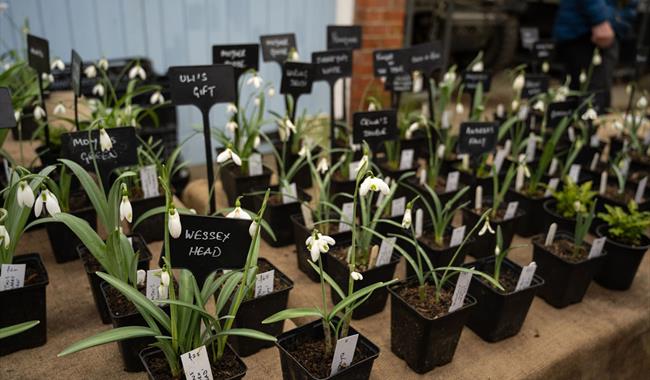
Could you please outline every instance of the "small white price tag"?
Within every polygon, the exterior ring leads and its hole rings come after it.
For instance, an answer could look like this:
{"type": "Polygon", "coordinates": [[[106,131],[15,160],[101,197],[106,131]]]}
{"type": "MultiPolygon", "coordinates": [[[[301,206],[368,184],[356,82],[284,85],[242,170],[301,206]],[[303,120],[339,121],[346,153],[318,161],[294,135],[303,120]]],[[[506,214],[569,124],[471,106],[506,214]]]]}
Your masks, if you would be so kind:
{"type": "Polygon", "coordinates": [[[422,187],[423,186],[426,184],[427,180],[427,172],[426,168],[422,168],[424,169],[420,170],[418,175],[419,183],[422,187]]]}
{"type": "Polygon", "coordinates": [[[442,115],[441,121],[441,125],[442,129],[448,129],[450,126],[450,112],[447,110],[445,110],[442,115]]]}
{"type": "Polygon", "coordinates": [[[213,380],[213,377],[207,351],[205,345],[181,355],[181,359],[186,379],[191,380],[213,380]]]}
{"type": "Polygon", "coordinates": [[[504,161],[508,154],[508,151],[505,149],[501,149],[497,151],[494,161],[494,166],[496,170],[497,173],[499,173],[503,164],[504,161]]]}
{"type": "Polygon", "coordinates": [[[156,269],[152,270],[148,270],[146,276],[146,291],[145,295],[149,300],[156,301],[160,299],[160,296],[158,290],[161,283],[161,279],[160,275],[161,269],[156,269]]]}
{"type": "Polygon", "coordinates": [[[350,231],[354,207],[354,202],[347,202],[343,204],[342,210],[341,221],[339,224],[338,231],[341,232],[350,231]]]}
{"type": "Polygon", "coordinates": [[[526,152],[525,151],[526,161],[528,163],[534,161],[536,152],[536,139],[535,134],[531,132],[529,137],[527,141],[526,152]]]}
{"type": "Polygon", "coordinates": [[[405,149],[401,151],[400,161],[400,165],[399,166],[400,170],[407,170],[412,168],[413,164],[414,154],[414,150],[412,149],[405,149]]]}
{"type": "Polygon", "coordinates": [[[155,197],[160,195],[159,190],[159,186],[157,174],[156,167],[155,165],[150,165],[141,168],[139,172],[143,194],[145,199],[155,197]]]}
{"type": "Polygon", "coordinates": [[[636,191],[635,196],[635,202],[639,204],[640,203],[641,203],[643,199],[644,193],[645,192],[648,180],[647,176],[645,177],[639,181],[636,191]]]}
{"type": "Polygon", "coordinates": [[[341,370],[347,368],[352,362],[356,348],[358,340],[359,334],[355,334],[350,336],[342,338],[337,341],[332,361],[331,368],[331,372],[330,376],[337,374],[341,370]]]}
{"type": "Polygon", "coordinates": [[[544,196],[547,197],[552,195],[555,190],[556,190],[559,183],[559,178],[551,178],[547,186],[544,196]]]}
{"type": "Polygon", "coordinates": [[[569,176],[572,180],[575,183],[579,182],[578,181],[581,169],[581,166],[578,164],[572,164],[569,171],[569,176]]]}
{"type": "Polygon", "coordinates": [[[590,170],[592,171],[596,171],[600,156],[598,152],[597,151],[594,155],[590,164],[590,170]]]}
{"type": "Polygon", "coordinates": [[[592,243],[591,248],[588,255],[588,259],[591,259],[600,256],[602,252],[606,239],[606,237],[602,237],[600,238],[594,239],[592,243]]]}
{"type": "Polygon", "coordinates": [[[310,231],[314,228],[314,224],[311,210],[306,204],[302,203],[301,206],[301,211],[305,227],[310,231]]]}
{"type": "Polygon", "coordinates": [[[537,266],[535,262],[531,262],[530,264],[522,268],[518,281],[516,285],[515,290],[516,291],[522,290],[527,288],[531,285],[537,266]]]}
{"type": "Polygon", "coordinates": [[[567,131],[568,131],[568,137],[570,142],[574,142],[575,140],[575,132],[574,128],[570,126],[567,131]]]}
{"type": "Polygon", "coordinates": [[[508,220],[513,218],[515,215],[518,207],[518,203],[517,201],[513,201],[508,203],[506,211],[504,216],[504,220],[508,220]]]}
{"type": "Polygon", "coordinates": [[[421,209],[417,209],[415,213],[415,237],[418,238],[422,236],[423,232],[423,210],[421,209]]]}
{"type": "Polygon", "coordinates": [[[255,298],[263,296],[273,292],[274,288],[274,269],[266,272],[258,274],[256,276],[254,295],[255,298]]]}
{"type": "Polygon", "coordinates": [[[447,192],[456,191],[458,188],[459,181],[459,177],[460,173],[458,171],[455,171],[448,173],[445,185],[445,190],[446,194],[447,192]]]}
{"type": "Polygon", "coordinates": [[[287,189],[286,187],[282,189],[282,203],[285,204],[290,203],[297,202],[297,190],[296,185],[295,183],[291,183],[287,189]]]}
{"type": "Polygon", "coordinates": [[[24,283],[26,267],[26,264],[3,264],[0,268],[1,271],[0,276],[0,291],[20,288],[24,287],[24,283]]]}
{"type": "Polygon", "coordinates": [[[466,230],[466,226],[464,224],[463,226],[457,227],[453,229],[451,238],[450,243],[450,247],[454,247],[459,246],[462,242],[463,241],[466,230]]]}
{"type": "Polygon", "coordinates": [[[348,180],[355,180],[358,172],[359,171],[361,162],[359,161],[354,161],[349,164],[349,173],[348,180]]]}
{"type": "Polygon", "coordinates": [[[599,138],[597,134],[595,134],[590,137],[590,146],[595,148],[599,147],[600,143],[600,142],[599,138]]]}
{"type": "Polygon", "coordinates": [[[644,137],[644,145],[649,145],[650,143],[650,130],[649,130],[644,137]]]}
{"type": "Polygon", "coordinates": [[[405,211],[406,201],[406,197],[401,197],[399,198],[393,199],[391,203],[391,217],[395,217],[403,215],[405,211]]]}
{"type": "Polygon", "coordinates": [[[449,313],[453,312],[461,308],[464,304],[464,300],[466,296],[472,277],[472,273],[468,272],[461,272],[459,274],[455,289],[452,298],[452,303],[449,309],[449,313]]]}
{"type": "Polygon", "coordinates": [[[377,258],[375,265],[376,267],[388,264],[392,256],[393,250],[396,243],[396,237],[387,238],[382,240],[377,258]]]}
{"type": "Polygon", "coordinates": [[[249,176],[254,176],[263,175],[262,155],[258,153],[254,153],[249,156],[248,162],[249,166],[249,176]]]}

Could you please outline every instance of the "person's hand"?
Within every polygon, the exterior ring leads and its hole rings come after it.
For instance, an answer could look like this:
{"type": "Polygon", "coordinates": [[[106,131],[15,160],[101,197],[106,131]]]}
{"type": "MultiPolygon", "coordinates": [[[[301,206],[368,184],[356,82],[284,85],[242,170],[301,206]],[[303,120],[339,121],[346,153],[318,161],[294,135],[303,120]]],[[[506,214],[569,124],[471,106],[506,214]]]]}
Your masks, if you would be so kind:
{"type": "Polygon", "coordinates": [[[614,41],[615,35],[613,30],[608,20],[601,23],[592,27],[592,42],[601,48],[606,48],[612,45],[614,41]]]}

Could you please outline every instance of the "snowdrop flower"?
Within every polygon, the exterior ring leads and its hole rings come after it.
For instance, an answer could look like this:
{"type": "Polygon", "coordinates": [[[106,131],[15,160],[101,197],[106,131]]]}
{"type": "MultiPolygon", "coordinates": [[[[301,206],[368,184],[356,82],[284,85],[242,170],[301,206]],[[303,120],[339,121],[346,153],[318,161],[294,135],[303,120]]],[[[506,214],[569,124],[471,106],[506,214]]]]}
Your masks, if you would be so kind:
{"type": "Polygon", "coordinates": [[[180,218],[179,214],[176,209],[172,206],[169,210],[168,229],[170,234],[172,238],[176,239],[176,238],[180,237],[182,229],[180,218]]]}
{"type": "Polygon", "coordinates": [[[366,196],[369,191],[376,192],[381,192],[381,194],[386,195],[390,194],[390,189],[388,185],[382,179],[375,177],[371,174],[372,175],[367,176],[361,184],[359,190],[360,196],[366,196]]]}
{"type": "Polygon", "coordinates": [[[100,69],[104,71],[108,70],[109,66],[109,64],[108,60],[104,57],[103,57],[98,61],[97,65],[100,69]]]}
{"type": "Polygon", "coordinates": [[[226,112],[231,115],[237,113],[237,106],[233,103],[228,103],[227,105],[226,112]]]}
{"type": "Polygon", "coordinates": [[[96,77],[97,73],[96,67],[93,65],[89,65],[84,69],[84,73],[86,77],[91,79],[96,77]]]}
{"type": "Polygon", "coordinates": [[[457,77],[455,71],[449,71],[444,74],[443,81],[445,86],[449,86],[453,84],[455,81],[457,77]]]}
{"type": "Polygon", "coordinates": [[[260,96],[256,96],[254,100],[254,103],[255,107],[259,107],[261,103],[261,99],[260,96]]]}
{"type": "Polygon", "coordinates": [[[302,144],[300,149],[297,156],[304,157],[307,155],[308,150],[306,146],[306,144],[302,144]]]}
{"type": "Polygon", "coordinates": [[[138,269],[136,275],[136,282],[139,287],[144,286],[146,283],[146,271],[141,269],[138,269]]]}
{"type": "Polygon", "coordinates": [[[39,195],[34,205],[34,212],[36,217],[40,216],[43,210],[43,205],[45,205],[45,208],[48,214],[52,216],[57,214],[61,212],[56,196],[47,189],[44,189],[39,195]]]}
{"type": "Polygon", "coordinates": [[[624,125],[623,124],[620,120],[616,120],[613,124],[613,128],[618,131],[622,131],[624,129],[624,125]]]}
{"type": "Polygon", "coordinates": [[[97,83],[92,89],[92,94],[97,96],[101,97],[104,95],[105,91],[104,87],[101,83],[97,83]]]}
{"type": "Polygon", "coordinates": [[[589,120],[596,120],[598,116],[597,113],[594,108],[591,107],[585,111],[581,117],[583,121],[584,120],[586,121],[589,120]]]}
{"type": "Polygon", "coordinates": [[[368,104],[368,110],[369,112],[376,111],[376,106],[374,102],[372,102],[368,104]]]}
{"type": "Polygon", "coordinates": [[[287,58],[288,61],[298,61],[300,58],[298,52],[295,48],[292,48],[287,58]]]}
{"type": "Polygon", "coordinates": [[[253,221],[249,227],[249,236],[250,234],[251,238],[255,238],[254,237],[257,231],[258,227],[258,223],[255,221],[253,221]]]}
{"type": "Polygon", "coordinates": [[[259,89],[263,82],[263,80],[261,76],[260,77],[256,71],[247,81],[246,83],[247,85],[251,85],[251,84],[257,89],[259,89]]]}
{"type": "Polygon", "coordinates": [[[16,194],[17,200],[19,207],[27,207],[31,208],[34,204],[35,199],[33,191],[27,182],[23,180],[18,185],[16,194]]]}
{"type": "Polygon", "coordinates": [[[478,234],[480,236],[484,235],[487,232],[494,234],[495,232],[491,226],[489,222],[489,218],[487,216],[486,218],[483,226],[481,229],[478,234]]]}
{"type": "Polygon", "coordinates": [[[480,72],[484,71],[484,65],[482,61],[478,61],[472,66],[471,71],[476,72],[480,72]]]}
{"type": "Polygon", "coordinates": [[[516,111],[519,107],[520,104],[518,100],[517,99],[513,99],[511,105],[511,109],[514,111],[516,111]]]}
{"type": "Polygon", "coordinates": [[[261,144],[261,139],[258,134],[256,137],[255,135],[254,144],[253,143],[255,149],[256,148],[261,144]]]}
{"type": "Polygon", "coordinates": [[[534,103],[533,108],[535,110],[543,113],[545,109],[545,106],[543,101],[542,100],[538,100],[534,103]]]}
{"type": "Polygon", "coordinates": [[[643,96],[639,98],[636,105],[638,109],[642,110],[646,108],[648,105],[647,97],[643,96]]]}
{"type": "Polygon", "coordinates": [[[413,134],[419,127],[420,126],[418,122],[414,122],[408,127],[405,133],[405,138],[407,139],[411,139],[413,134]]]}
{"type": "Polygon", "coordinates": [[[523,73],[520,73],[514,80],[512,85],[514,91],[519,92],[523,89],[525,82],[525,78],[523,73]]]}
{"type": "Polygon", "coordinates": [[[499,255],[501,252],[501,250],[499,246],[497,245],[496,244],[494,251],[495,256],[499,256],[499,255]]]}
{"type": "Polygon", "coordinates": [[[4,247],[4,248],[8,248],[10,244],[11,240],[8,232],[5,226],[4,225],[0,225],[0,241],[1,239],[4,247]]]}
{"type": "Polygon", "coordinates": [[[51,70],[57,70],[62,71],[65,69],[65,65],[63,61],[59,58],[55,58],[51,63],[51,70]]]}
{"type": "Polygon", "coordinates": [[[455,109],[457,114],[462,114],[464,111],[464,107],[462,103],[460,102],[459,101],[456,105],[455,109]]]}
{"type": "Polygon", "coordinates": [[[576,200],[573,205],[575,213],[580,213],[582,208],[581,202],[577,200],[576,200]]]}
{"type": "Polygon", "coordinates": [[[14,113],[14,115],[16,122],[19,122],[21,117],[21,112],[20,110],[16,110],[14,113]]]}
{"type": "Polygon", "coordinates": [[[217,156],[217,163],[223,163],[231,159],[237,166],[241,166],[241,160],[239,156],[235,153],[232,151],[230,147],[228,147],[217,156]]]}
{"type": "Polygon", "coordinates": [[[38,105],[34,108],[33,113],[33,115],[36,120],[40,120],[45,118],[46,117],[46,113],[44,109],[39,105],[38,105]]]}
{"type": "Polygon", "coordinates": [[[583,84],[587,81],[587,75],[585,71],[583,70],[582,70],[579,76],[579,81],[582,85],[583,84]]]}
{"type": "Polygon", "coordinates": [[[285,142],[289,140],[290,137],[292,132],[294,133],[296,132],[296,128],[292,121],[290,119],[285,117],[279,124],[278,126],[278,130],[279,136],[281,141],[285,142]]]}
{"type": "Polygon", "coordinates": [[[160,272],[161,278],[161,285],[163,285],[165,287],[169,287],[171,282],[171,278],[168,272],[164,270],[160,272]]]}
{"type": "Polygon", "coordinates": [[[109,151],[112,149],[113,145],[112,146],[112,141],[110,137],[106,131],[103,127],[99,129],[99,136],[100,148],[102,152],[109,151]]]}
{"type": "Polygon", "coordinates": [[[60,102],[54,107],[53,112],[56,115],[63,114],[66,112],[66,108],[62,102],[60,102]]]}
{"type": "Polygon", "coordinates": [[[135,64],[129,71],[128,76],[131,81],[137,77],[138,77],[142,80],[146,80],[146,72],[139,64],[135,64]]]}
{"type": "Polygon", "coordinates": [[[403,218],[401,224],[402,228],[407,229],[411,227],[412,223],[412,212],[411,207],[407,207],[404,213],[403,218]]]}
{"type": "Polygon", "coordinates": [[[569,94],[569,88],[565,86],[559,86],[557,90],[554,99],[556,101],[562,101],[566,100],[566,96],[569,94]]]}
{"type": "Polygon", "coordinates": [[[322,234],[315,229],[312,234],[307,238],[305,242],[306,246],[310,253],[311,259],[315,263],[320,257],[321,253],[328,253],[330,246],[335,245],[335,240],[329,236],[322,234]]]}
{"type": "Polygon", "coordinates": [[[120,221],[127,220],[128,223],[131,223],[133,214],[132,210],[132,206],[127,195],[123,195],[121,201],[119,210],[120,214],[120,221]]]}
{"type": "Polygon", "coordinates": [[[316,169],[319,173],[323,174],[327,172],[329,168],[329,166],[327,158],[323,157],[319,160],[316,169]]]}
{"type": "Polygon", "coordinates": [[[226,123],[225,128],[231,133],[233,133],[237,130],[238,126],[237,122],[234,121],[230,121],[226,123]]]}
{"type": "Polygon", "coordinates": [[[156,91],[151,95],[150,100],[150,104],[163,104],[165,101],[164,97],[160,91],[156,91]]]}
{"type": "Polygon", "coordinates": [[[595,49],[592,58],[592,62],[593,66],[597,66],[601,65],[602,61],[602,58],[600,54],[598,49],[595,49]]]}
{"type": "Polygon", "coordinates": [[[50,73],[51,74],[46,73],[42,73],[41,76],[41,78],[45,81],[52,82],[50,83],[54,82],[54,76],[50,73]]]}
{"type": "Polygon", "coordinates": [[[267,91],[267,96],[271,98],[272,97],[275,95],[275,89],[273,87],[269,87],[267,91]]]}
{"type": "Polygon", "coordinates": [[[161,284],[158,289],[158,291],[159,299],[164,300],[168,298],[168,287],[166,287],[161,284]]]}
{"type": "Polygon", "coordinates": [[[544,61],[542,65],[542,72],[544,73],[548,73],[550,70],[550,66],[548,62],[546,61],[544,61]]]}
{"type": "Polygon", "coordinates": [[[437,151],[436,153],[437,157],[441,159],[444,158],[446,148],[444,144],[442,144],[438,146],[437,151]]]}
{"type": "Polygon", "coordinates": [[[240,203],[240,198],[242,197],[238,197],[236,201],[236,203],[235,207],[231,212],[226,215],[226,218],[239,219],[248,220],[252,220],[251,216],[241,208],[240,203]]]}
{"type": "Polygon", "coordinates": [[[352,271],[350,275],[353,280],[355,281],[359,281],[363,280],[363,278],[362,274],[356,271],[352,271]]]}
{"type": "Polygon", "coordinates": [[[505,115],[505,108],[503,104],[501,103],[499,103],[496,108],[496,116],[500,118],[503,118],[505,115]]]}

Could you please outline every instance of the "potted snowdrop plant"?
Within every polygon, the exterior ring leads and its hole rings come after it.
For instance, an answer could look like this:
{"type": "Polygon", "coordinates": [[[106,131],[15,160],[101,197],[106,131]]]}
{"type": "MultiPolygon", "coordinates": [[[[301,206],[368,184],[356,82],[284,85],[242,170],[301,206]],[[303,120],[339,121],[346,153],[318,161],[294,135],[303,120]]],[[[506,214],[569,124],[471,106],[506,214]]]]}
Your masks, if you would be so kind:
{"type": "Polygon", "coordinates": [[[630,180],[630,174],[631,158],[628,151],[625,149],[618,154],[618,156],[610,163],[611,171],[605,170],[601,173],[598,192],[596,196],[597,202],[597,212],[605,212],[604,205],[617,206],[623,208],[631,201],[635,201],[640,211],[650,210],[650,200],[648,196],[648,188],[647,183],[648,179],[645,180],[645,187],[643,182],[639,182],[635,184],[630,180]],[[613,174],[610,178],[609,173],[613,174]]]}
{"type": "Polygon", "coordinates": [[[38,214],[55,214],[60,211],[57,201],[44,186],[44,179],[53,172],[54,166],[48,166],[35,175],[21,167],[16,167],[11,173],[8,186],[2,190],[3,203],[0,209],[0,307],[3,311],[0,315],[0,329],[30,321],[39,321],[38,325],[10,337],[6,337],[0,344],[0,357],[19,350],[44,345],[47,339],[46,330],[46,287],[49,282],[46,269],[38,253],[15,255],[19,243],[26,229],[27,221],[33,207],[38,209],[38,214]]]}

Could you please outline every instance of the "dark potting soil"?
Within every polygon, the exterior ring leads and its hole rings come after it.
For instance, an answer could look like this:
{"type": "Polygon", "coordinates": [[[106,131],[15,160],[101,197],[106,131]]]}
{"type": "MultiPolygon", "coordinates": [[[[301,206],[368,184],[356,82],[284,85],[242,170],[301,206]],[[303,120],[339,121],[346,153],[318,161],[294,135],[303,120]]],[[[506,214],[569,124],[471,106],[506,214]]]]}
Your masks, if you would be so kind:
{"type": "Polygon", "coordinates": [[[424,232],[420,239],[430,247],[434,247],[440,250],[444,249],[449,248],[450,241],[452,236],[448,235],[443,237],[443,243],[442,245],[438,245],[435,241],[435,236],[433,232],[429,231],[425,232],[424,232]]]}
{"type": "MultiPolygon", "coordinates": [[[[238,360],[237,362],[235,355],[230,351],[226,351],[221,359],[216,363],[211,363],[211,369],[214,379],[220,379],[229,378],[239,374],[245,370],[245,369],[238,360]]],[[[158,355],[147,357],[147,366],[153,377],[157,380],[185,380],[186,378],[182,371],[180,377],[173,377],[168,364],[162,352],[159,352],[158,355]]]]}
{"type": "Polygon", "coordinates": [[[632,158],[633,159],[645,164],[650,164],[650,156],[636,152],[633,152],[630,154],[632,158]]]}
{"type": "MultiPolygon", "coordinates": [[[[344,246],[338,246],[331,249],[329,253],[332,257],[341,263],[347,266],[347,253],[351,245],[346,245],[344,246]]],[[[364,272],[370,269],[366,263],[359,263],[357,259],[356,264],[356,272],[364,272]]]]}
{"type": "Polygon", "coordinates": [[[88,198],[86,194],[84,193],[74,193],[76,194],[71,194],[69,197],[69,211],[76,211],[90,206],[90,203],[88,198]]]}
{"type": "MultiPolygon", "coordinates": [[[[549,246],[544,246],[545,250],[546,249],[556,256],[561,258],[566,261],[572,263],[579,263],[585,261],[587,258],[589,253],[585,247],[580,247],[577,251],[574,251],[574,245],[572,241],[567,239],[557,239],[549,246]]],[[[543,244],[544,239],[540,238],[535,239],[539,244],[543,244]]]]}
{"type": "Polygon", "coordinates": [[[650,172],[649,171],[641,170],[642,171],[637,171],[630,174],[629,179],[632,182],[638,184],[644,177],[648,177],[650,176],[650,172]]]}
{"type": "Polygon", "coordinates": [[[103,267],[101,265],[91,253],[86,249],[82,250],[80,255],[82,260],[86,263],[87,266],[89,271],[92,272],[103,271],[103,267]]]}
{"type": "Polygon", "coordinates": [[[448,314],[449,308],[452,304],[453,290],[441,289],[439,300],[436,303],[435,296],[436,287],[426,283],[424,287],[425,293],[424,301],[420,299],[420,290],[418,284],[410,284],[399,289],[398,294],[410,305],[414,308],[422,315],[430,319],[434,319],[442,316],[448,314]]]}
{"type": "MultiPolygon", "coordinates": [[[[624,193],[619,193],[619,190],[617,186],[606,186],[604,197],[621,203],[626,204],[631,200],[634,200],[635,196],[636,189],[625,189],[624,193]]],[[[642,198],[641,203],[645,200],[642,198]]]]}
{"type": "MultiPolygon", "coordinates": [[[[285,349],[304,367],[313,375],[318,378],[325,378],[329,376],[331,372],[331,368],[334,346],[331,354],[325,354],[325,343],[324,338],[317,338],[304,336],[297,339],[286,346],[285,349]]],[[[357,344],[351,366],[372,355],[372,354],[363,344],[357,344]]],[[[336,343],[336,340],[333,336],[332,341],[333,347],[336,343]]]]}
{"type": "MultiPolygon", "coordinates": [[[[112,313],[116,316],[130,315],[138,312],[134,304],[129,300],[119,291],[115,288],[111,286],[107,286],[106,289],[107,302],[112,313]]],[[[144,286],[138,286],[138,291],[144,295],[145,295],[146,287],[144,286]]]]}
{"type": "MultiPolygon", "coordinates": [[[[477,276],[473,277],[492,287],[499,292],[504,294],[508,294],[514,292],[519,278],[519,273],[515,272],[514,270],[503,264],[502,263],[499,281],[500,285],[504,288],[504,291],[499,290],[490,283],[486,281],[481,277],[477,276]]],[[[481,268],[475,268],[478,270],[491,275],[494,274],[494,262],[484,264],[481,268]]]]}

